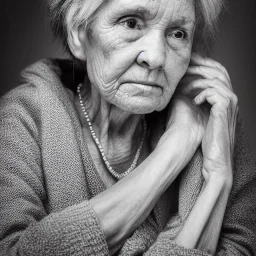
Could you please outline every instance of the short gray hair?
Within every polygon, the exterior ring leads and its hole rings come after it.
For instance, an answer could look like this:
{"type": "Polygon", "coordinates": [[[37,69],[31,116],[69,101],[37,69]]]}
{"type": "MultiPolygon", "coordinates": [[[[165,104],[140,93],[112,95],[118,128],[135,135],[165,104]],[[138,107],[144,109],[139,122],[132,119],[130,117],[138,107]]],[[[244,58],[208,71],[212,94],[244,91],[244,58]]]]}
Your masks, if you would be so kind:
{"type": "MultiPolygon", "coordinates": [[[[53,32],[57,39],[59,37],[64,44],[65,49],[69,50],[68,45],[68,38],[72,27],[81,25],[86,24],[91,17],[104,2],[109,0],[45,0],[48,11],[48,14],[53,32]]],[[[206,48],[210,40],[215,37],[216,32],[218,23],[218,19],[221,12],[224,6],[225,0],[194,0],[196,13],[197,23],[193,47],[195,51],[206,48]]]]}

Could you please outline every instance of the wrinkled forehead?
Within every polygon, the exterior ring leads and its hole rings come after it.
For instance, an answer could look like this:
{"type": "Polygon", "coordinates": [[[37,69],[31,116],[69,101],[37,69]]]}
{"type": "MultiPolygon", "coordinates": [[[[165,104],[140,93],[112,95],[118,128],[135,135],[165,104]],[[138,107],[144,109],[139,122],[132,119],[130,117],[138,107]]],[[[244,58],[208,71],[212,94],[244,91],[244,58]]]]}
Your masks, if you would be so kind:
{"type": "Polygon", "coordinates": [[[166,20],[177,19],[187,21],[195,21],[195,13],[194,0],[110,0],[106,2],[105,8],[110,10],[108,11],[120,14],[120,12],[124,14],[133,13],[137,13],[142,14],[148,19],[155,20],[157,23],[161,20],[166,20]]]}
{"type": "Polygon", "coordinates": [[[83,7],[80,11],[79,14],[83,19],[92,16],[97,9],[100,11],[103,9],[108,12],[110,12],[119,16],[121,15],[136,14],[140,14],[144,16],[148,19],[153,19],[157,22],[160,22],[160,20],[178,20],[182,22],[195,22],[195,13],[194,0],[86,0],[83,7]]]}

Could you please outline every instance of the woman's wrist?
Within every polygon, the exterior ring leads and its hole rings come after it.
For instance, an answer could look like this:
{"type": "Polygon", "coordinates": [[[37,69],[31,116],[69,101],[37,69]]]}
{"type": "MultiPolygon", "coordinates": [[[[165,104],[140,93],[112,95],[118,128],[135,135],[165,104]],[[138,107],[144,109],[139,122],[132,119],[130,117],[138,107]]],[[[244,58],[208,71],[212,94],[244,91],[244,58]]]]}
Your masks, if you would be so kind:
{"type": "Polygon", "coordinates": [[[182,157],[182,153],[190,155],[192,157],[199,145],[200,145],[202,137],[199,130],[195,129],[188,125],[177,124],[173,124],[163,135],[159,141],[157,147],[163,144],[169,145],[173,147],[174,142],[176,142],[175,148],[180,157],[182,157]]]}
{"type": "Polygon", "coordinates": [[[210,184],[213,186],[214,186],[219,189],[227,191],[231,191],[233,183],[233,179],[232,175],[227,175],[227,173],[232,173],[232,171],[231,170],[227,171],[228,170],[224,170],[220,172],[214,172],[207,175],[206,184],[210,184]]]}

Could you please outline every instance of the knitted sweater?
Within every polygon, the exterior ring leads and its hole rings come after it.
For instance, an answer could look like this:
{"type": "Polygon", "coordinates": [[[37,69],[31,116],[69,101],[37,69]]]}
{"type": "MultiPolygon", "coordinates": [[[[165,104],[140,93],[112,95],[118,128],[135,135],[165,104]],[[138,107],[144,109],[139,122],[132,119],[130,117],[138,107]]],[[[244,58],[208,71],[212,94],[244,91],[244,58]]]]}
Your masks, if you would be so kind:
{"type": "MultiPolygon", "coordinates": [[[[72,69],[67,61],[45,60],[28,67],[22,74],[22,85],[13,90],[1,98],[0,105],[0,255],[23,255],[27,256],[54,255],[110,255],[104,234],[100,227],[98,220],[90,204],[90,199],[106,189],[96,170],[83,137],[82,129],[74,103],[74,93],[67,88],[71,84],[67,74],[72,74],[72,69]]],[[[202,155],[199,149],[188,166],[181,173],[179,185],[178,212],[174,215],[169,215],[166,209],[166,198],[162,196],[148,217],[126,242],[117,255],[208,255],[202,251],[186,249],[176,245],[173,239],[182,227],[194,204],[202,186],[203,180],[201,173],[202,163],[202,155]]],[[[256,172],[255,163],[247,147],[245,136],[241,123],[238,123],[236,137],[234,164],[234,185],[230,196],[218,245],[217,255],[256,255],[256,172]]]]}

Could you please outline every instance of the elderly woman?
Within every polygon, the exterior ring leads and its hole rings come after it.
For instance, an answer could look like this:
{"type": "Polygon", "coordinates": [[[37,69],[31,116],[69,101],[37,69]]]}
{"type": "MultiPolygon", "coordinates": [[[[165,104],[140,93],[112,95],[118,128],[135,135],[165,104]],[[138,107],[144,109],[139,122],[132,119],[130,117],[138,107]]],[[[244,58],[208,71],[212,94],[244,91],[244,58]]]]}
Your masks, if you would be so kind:
{"type": "Polygon", "coordinates": [[[244,139],[244,134],[240,122],[236,123],[237,103],[227,71],[216,61],[193,53],[208,43],[206,39],[214,31],[217,19],[223,4],[221,0],[134,0],[130,1],[124,0],[47,0],[54,31],[62,38],[74,61],[56,60],[43,60],[27,68],[22,74],[22,85],[10,92],[1,99],[0,112],[0,169],[0,249],[1,255],[188,255],[256,255],[255,205],[256,183],[255,166],[244,139]]]}

